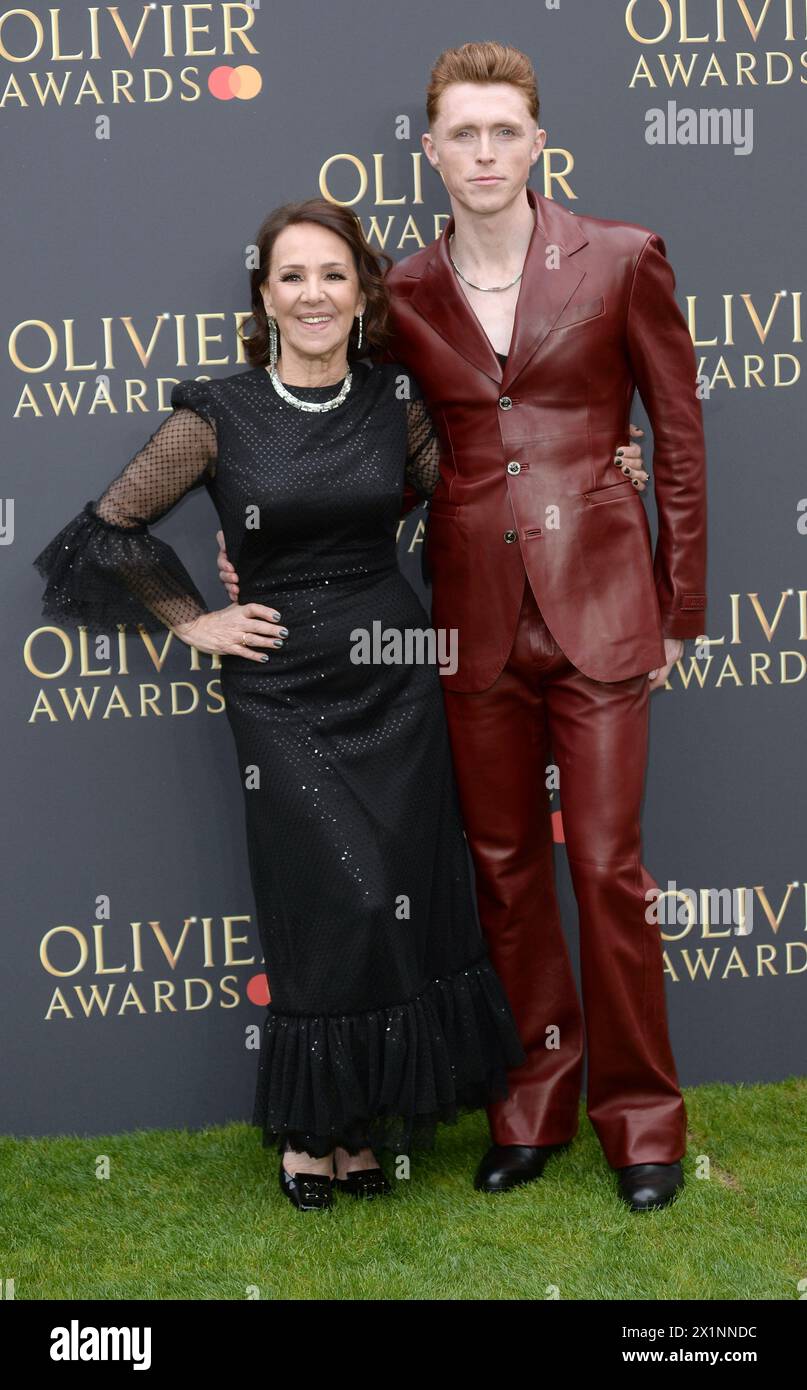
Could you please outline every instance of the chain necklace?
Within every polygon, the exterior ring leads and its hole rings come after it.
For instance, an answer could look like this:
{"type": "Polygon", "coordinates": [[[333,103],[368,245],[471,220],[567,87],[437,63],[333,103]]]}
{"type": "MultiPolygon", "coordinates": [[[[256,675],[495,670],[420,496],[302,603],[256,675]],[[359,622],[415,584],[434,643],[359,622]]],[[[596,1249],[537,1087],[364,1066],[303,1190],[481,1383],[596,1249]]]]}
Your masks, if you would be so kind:
{"type": "Polygon", "coordinates": [[[338,394],[329,400],[321,402],[312,402],[301,400],[289,392],[279,377],[275,366],[266,366],[265,369],[268,373],[273,386],[278,395],[285,401],[299,410],[320,413],[334,409],[343,403],[351,389],[352,373],[348,370],[342,386],[338,394]]]}
{"type": "Polygon", "coordinates": [[[448,245],[449,249],[449,257],[456,272],[464,282],[472,288],[485,292],[501,292],[510,288],[519,281],[523,274],[523,268],[515,278],[507,284],[499,286],[487,287],[483,287],[476,285],[465,277],[455,262],[451,253],[451,244],[455,238],[453,232],[449,239],[448,245]]]}

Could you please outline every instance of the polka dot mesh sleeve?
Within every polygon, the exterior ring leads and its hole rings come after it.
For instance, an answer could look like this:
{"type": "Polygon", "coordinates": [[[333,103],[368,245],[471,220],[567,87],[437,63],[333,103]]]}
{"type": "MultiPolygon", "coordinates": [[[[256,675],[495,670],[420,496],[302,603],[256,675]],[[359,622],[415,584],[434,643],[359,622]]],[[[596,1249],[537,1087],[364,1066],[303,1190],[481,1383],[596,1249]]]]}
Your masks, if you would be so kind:
{"type": "Polygon", "coordinates": [[[147,525],[160,519],[189,491],[201,485],[215,473],[216,430],[203,384],[190,381],[174,386],[171,398],[173,410],[96,502],[91,501],[56,535],[33,562],[47,582],[42,601],[44,616],[63,622],[80,624],[90,630],[108,632],[118,624],[139,625],[151,632],[185,623],[209,610],[174,549],[148,532],[147,525]]]}
{"type": "Polygon", "coordinates": [[[420,498],[430,498],[436,487],[439,477],[440,443],[424,401],[420,399],[412,399],[407,404],[408,444],[405,471],[406,482],[417,492],[420,498]]]}
{"type": "MultiPolygon", "coordinates": [[[[407,394],[406,406],[407,414],[407,454],[405,466],[405,482],[402,509],[402,515],[432,495],[438,482],[441,445],[418,382],[402,363],[392,362],[396,377],[406,382],[407,394]]],[[[388,351],[381,360],[390,363],[390,355],[388,351]]]]}

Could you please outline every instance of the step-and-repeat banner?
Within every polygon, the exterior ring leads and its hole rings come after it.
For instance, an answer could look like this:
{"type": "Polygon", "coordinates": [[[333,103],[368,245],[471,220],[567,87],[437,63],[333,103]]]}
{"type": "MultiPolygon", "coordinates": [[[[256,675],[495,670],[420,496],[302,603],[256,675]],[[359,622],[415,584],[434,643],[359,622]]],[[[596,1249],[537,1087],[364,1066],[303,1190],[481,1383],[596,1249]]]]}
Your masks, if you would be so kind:
{"type": "MultiPolygon", "coordinates": [[[[663,235],[695,346],[708,443],[709,539],[707,642],[689,642],[665,689],[652,694],[651,751],[645,803],[645,864],[666,894],[662,923],[672,1039],[682,1084],[773,1080],[806,1072],[807,897],[804,799],[807,650],[807,487],[803,458],[803,106],[807,69],[806,0],[461,0],[318,0],[97,5],[32,3],[0,8],[0,116],[4,170],[2,425],[3,733],[2,1130],[22,1135],[200,1124],[250,1115],[267,984],[258,947],[245,845],[243,795],[216,662],[170,637],[117,632],[108,645],[43,620],[34,555],[119,470],[165,417],[173,381],[230,374],[243,364],[236,332],[248,311],[248,256],[260,221],[277,204],[320,194],[353,208],[372,241],[400,259],[436,238],[450,214],[443,185],[422,154],[425,87],[436,55],[467,40],[496,38],[526,51],[536,66],[547,145],[531,184],[577,212],[641,224],[663,235]]],[[[215,571],[217,515],[204,491],[184,499],[155,531],[177,550],[211,606],[227,602],[215,571]]],[[[558,880],[570,946],[576,961],[576,911],[562,847],[562,795],[555,794],[558,880]]],[[[401,565],[418,587],[425,512],[420,507],[400,529],[401,565]]],[[[643,498],[655,528],[652,488],[643,498]]],[[[637,397],[633,421],[648,424],[637,397]]]]}

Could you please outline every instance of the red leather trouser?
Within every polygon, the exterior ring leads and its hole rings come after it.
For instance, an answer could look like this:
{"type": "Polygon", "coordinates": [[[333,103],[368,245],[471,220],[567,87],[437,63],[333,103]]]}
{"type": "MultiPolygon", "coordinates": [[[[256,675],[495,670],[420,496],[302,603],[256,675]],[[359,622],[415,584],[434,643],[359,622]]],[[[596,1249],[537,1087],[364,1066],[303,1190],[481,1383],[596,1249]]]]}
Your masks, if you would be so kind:
{"type": "Polygon", "coordinates": [[[525,573],[524,595],[511,654],[495,683],[481,693],[443,692],[465,831],[474,862],[480,918],[492,960],[510,1000],[528,1060],[509,1074],[509,1096],[488,1108],[492,1140],[499,1144],[545,1145],[568,1140],[577,1132],[585,1034],[588,1050],[587,1112],[611,1167],[679,1160],[686,1150],[686,1113],[669,1041],[659,925],[647,921],[646,891],[657,886],[641,863],[640,811],[647,756],[649,684],[647,674],[615,682],[598,682],[580,672],[566,658],[545,625],[525,573]],[[546,768],[557,764],[566,850],[579,913],[582,1013],[561,923],[555,888],[552,826],[546,768]]]}

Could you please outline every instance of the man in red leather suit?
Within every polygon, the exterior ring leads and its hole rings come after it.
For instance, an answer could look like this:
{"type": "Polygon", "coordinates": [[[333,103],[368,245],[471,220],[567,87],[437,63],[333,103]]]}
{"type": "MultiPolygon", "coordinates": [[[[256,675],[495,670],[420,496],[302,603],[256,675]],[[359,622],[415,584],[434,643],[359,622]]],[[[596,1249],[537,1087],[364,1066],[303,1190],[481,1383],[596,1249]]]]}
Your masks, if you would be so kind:
{"type": "Polygon", "coordinates": [[[642,227],[575,214],[525,186],[545,139],[512,63],[515,50],[476,43],[440,56],[429,89],[430,131],[422,143],[451,196],[452,216],[439,239],[395,265],[389,275],[395,333],[389,354],[410,369],[420,386],[443,444],[439,481],[430,504],[427,537],[434,628],[458,629],[458,668],[441,678],[465,829],[475,868],[481,923],[516,1016],[528,1061],[510,1075],[510,1096],[488,1110],[493,1145],[477,1171],[476,1187],[496,1192],[539,1176],[548,1155],[577,1133],[585,1032],[588,1062],[587,1111],[624,1198],[635,1211],[666,1204],[680,1191],[687,1117],[668,1037],[661,942],[646,893],[658,888],[641,863],[640,805],[645,774],[650,690],[663,684],[686,639],[704,633],[706,522],[704,439],[693,343],[674,296],[674,278],[661,237],[642,227]],[[627,435],[632,397],[637,387],[653,427],[658,537],[654,558],[644,505],[632,481],[614,472],[615,448],[627,435]],[[579,914],[582,1014],[559,918],[546,769],[557,766],[565,843],[579,914]],[[510,278],[522,263],[508,352],[506,312],[483,326],[474,309],[510,278]],[[517,215],[527,256],[510,256],[496,229],[517,215]]]}
{"type": "MultiPolygon", "coordinates": [[[[704,633],[706,533],[705,449],[693,343],[674,295],[675,282],[662,239],[644,227],[575,214],[526,186],[544,143],[533,65],[516,49],[484,42],[441,53],[431,73],[423,148],[446,185],[453,214],[439,239],[393,266],[388,276],[394,334],[387,357],[411,370],[422,391],[441,441],[440,477],[430,503],[426,548],[432,580],[432,626],[458,632],[457,670],[441,676],[461,809],[474,865],[481,923],[518,1023],[528,1060],[509,1074],[509,1096],[488,1109],[492,1142],[475,1175],[478,1189],[497,1193],[540,1176],[548,1156],[577,1133],[585,1038],[588,1064],[587,1113],[632,1211],[666,1205],[682,1188],[687,1118],[668,1037],[661,943],[650,900],[658,887],[641,863],[640,809],[646,764],[650,691],[663,685],[686,640],[704,633]],[[556,892],[547,770],[557,766],[566,851],[579,912],[582,1012],[560,921],[556,892]],[[638,481],[617,447],[628,435],[631,402],[637,387],[653,427],[658,536],[654,557],[638,481]]],[[[238,580],[224,554],[218,566],[226,584],[238,580]]],[[[407,487],[405,510],[421,499],[407,487]]]]}

